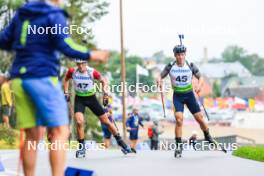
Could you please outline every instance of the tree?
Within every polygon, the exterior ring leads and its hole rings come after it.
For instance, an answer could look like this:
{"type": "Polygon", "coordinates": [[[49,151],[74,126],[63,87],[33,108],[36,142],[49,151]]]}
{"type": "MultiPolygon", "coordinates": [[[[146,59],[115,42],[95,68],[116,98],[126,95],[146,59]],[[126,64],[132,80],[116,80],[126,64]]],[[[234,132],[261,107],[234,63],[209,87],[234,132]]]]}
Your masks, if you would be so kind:
{"type": "Polygon", "coordinates": [[[224,51],[222,54],[223,60],[226,62],[233,62],[237,61],[239,62],[247,68],[252,74],[262,76],[264,75],[264,58],[263,58],[256,54],[247,54],[246,50],[240,47],[236,46],[228,46],[224,51]]]}
{"type": "Polygon", "coordinates": [[[242,48],[234,45],[233,46],[229,46],[224,50],[222,54],[222,58],[223,58],[225,62],[231,62],[240,61],[244,59],[246,55],[246,51],[242,48]]]}
{"type": "MultiPolygon", "coordinates": [[[[24,3],[24,0],[0,0],[0,29],[2,29],[9,23],[13,16],[16,9],[23,3],[24,3]]],[[[7,71],[13,59],[13,54],[10,53],[5,51],[0,51],[0,71],[5,72],[7,71]]]]}
{"type": "Polygon", "coordinates": [[[221,95],[221,90],[219,82],[215,81],[213,84],[213,97],[220,97],[221,95]]]}
{"type": "MultiPolygon", "coordinates": [[[[136,85],[136,66],[139,65],[143,65],[143,58],[140,57],[135,55],[130,55],[132,56],[127,56],[125,61],[126,67],[126,81],[128,85],[136,85]]],[[[111,85],[119,85],[120,83],[120,55],[118,52],[114,51],[111,53],[111,57],[107,66],[107,71],[111,72],[112,74],[113,79],[111,83],[111,85]]],[[[145,85],[149,85],[149,86],[153,85],[154,81],[152,77],[150,76],[144,76],[140,75],[140,82],[144,84],[145,85]]],[[[136,95],[132,92],[129,92],[131,96],[136,95]]]]}

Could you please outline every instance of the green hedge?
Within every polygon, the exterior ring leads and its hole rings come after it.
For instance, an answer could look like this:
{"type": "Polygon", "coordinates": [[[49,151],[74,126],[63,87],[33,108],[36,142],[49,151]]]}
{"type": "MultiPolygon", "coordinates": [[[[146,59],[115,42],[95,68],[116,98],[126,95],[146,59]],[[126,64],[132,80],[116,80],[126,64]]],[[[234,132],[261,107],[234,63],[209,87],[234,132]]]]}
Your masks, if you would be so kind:
{"type": "Polygon", "coordinates": [[[251,146],[244,146],[239,148],[233,152],[233,155],[236,156],[243,158],[259,161],[264,162],[264,147],[260,146],[255,146],[257,147],[251,146]]]}

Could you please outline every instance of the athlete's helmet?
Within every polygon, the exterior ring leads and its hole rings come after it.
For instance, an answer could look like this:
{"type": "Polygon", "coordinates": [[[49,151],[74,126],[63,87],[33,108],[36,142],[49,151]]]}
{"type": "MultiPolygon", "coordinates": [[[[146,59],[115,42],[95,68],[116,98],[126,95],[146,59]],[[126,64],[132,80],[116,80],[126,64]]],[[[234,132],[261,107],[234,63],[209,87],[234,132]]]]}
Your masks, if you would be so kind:
{"type": "Polygon", "coordinates": [[[176,54],[181,53],[185,53],[187,49],[186,48],[184,45],[176,45],[173,49],[173,53],[176,54]]]}
{"type": "Polygon", "coordinates": [[[183,44],[182,40],[184,39],[184,35],[182,34],[178,35],[178,36],[180,40],[180,45],[176,45],[173,49],[174,54],[183,53],[185,53],[187,49],[186,48],[183,44]]]}
{"type": "Polygon", "coordinates": [[[86,63],[88,61],[80,59],[75,59],[75,61],[74,59],[75,63],[86,63]]]}

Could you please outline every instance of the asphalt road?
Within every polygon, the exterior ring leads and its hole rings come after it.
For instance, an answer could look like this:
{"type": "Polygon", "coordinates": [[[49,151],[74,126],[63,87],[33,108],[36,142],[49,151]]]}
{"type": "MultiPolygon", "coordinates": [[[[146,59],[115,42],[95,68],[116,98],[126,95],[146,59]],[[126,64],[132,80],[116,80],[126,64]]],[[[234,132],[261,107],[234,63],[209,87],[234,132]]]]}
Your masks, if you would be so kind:
{"type": "MultiPolygon", "coordinates": [[[[134,175],[143,176],[174,176],[178,175],[185,176],[237,176],[235,175],[244,176],[263,176],[264,172],[264,163],[234,157],[230,154],[225,154],[218,151],[185,151],[182,158],[173,158],[173,151],[140,151],[135,155],[124,156],[121,151],[115,150],[109,150],[107,151],[91,151],[87,152],[87,157],[82,159],[76,159],[74,156],[74,152],[68,152],[67,166],[76,167],[85,169],[94,170],[98,176],[136,176],[134,175]]],[[[6,170],[6,172],[1,174],[0,175],[16,175],[18,156],[18,151],[5,151],[1,150],[0,154],[6,170]]],[[[50,175],[47,152],[39,152],[38,159],[37,176],[46,176],[50,175]]]]}

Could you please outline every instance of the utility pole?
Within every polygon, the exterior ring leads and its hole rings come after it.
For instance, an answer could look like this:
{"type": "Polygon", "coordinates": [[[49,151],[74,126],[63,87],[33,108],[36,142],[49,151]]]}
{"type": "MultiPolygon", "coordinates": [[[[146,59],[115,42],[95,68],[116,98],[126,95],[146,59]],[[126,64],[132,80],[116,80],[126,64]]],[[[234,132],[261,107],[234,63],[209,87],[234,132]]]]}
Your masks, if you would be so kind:
{"type": "Polygon", "coordinates": [[[122,93],[122,115],[123,133],[123,137],[125,141],[126,139],[126,83],[126,72],[125,61],[124,44],[124,40],[123,23],[123,1],[121,0],[119,1],[120,7],[120,30],[121,54],[120,63],[121,61],[121,85],[123,90],[122,93]]]}

